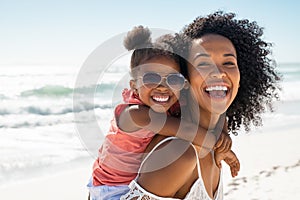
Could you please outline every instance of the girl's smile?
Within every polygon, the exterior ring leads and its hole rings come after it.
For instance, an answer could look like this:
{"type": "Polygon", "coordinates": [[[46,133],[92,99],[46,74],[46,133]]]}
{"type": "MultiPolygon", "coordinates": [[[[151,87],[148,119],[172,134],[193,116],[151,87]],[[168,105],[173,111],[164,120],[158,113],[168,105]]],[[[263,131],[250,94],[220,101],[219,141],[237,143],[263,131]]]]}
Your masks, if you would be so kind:
{"type": "Polygon", "coordinates": [[[155,111],[160,113],[165,112],[178,100],[180,94],[180,90],[173,90],[171,86],[177,86],[175,85],[169,85],[176,82],[172,82],[172,80],[179,80],[173,75],[179,74],[180,66],[173,60],[169,59],[165,57],[156,57],[146,61],[147,62],[136,68],[137,77],[144,77],[145,74],[151,74],[153,78],[158,78],[153,75],[155,74],[161,77],[168,77],[171,73],[173,77],[169,80],[165,78],[163,80],[159,81],[159,85],[154,85],[155,82],[147,78],[139,78],[130,82],[132,88],[137,89],[138,94],[141,101],[146,105],[150,107],[155,111]],[[170,81],[169,83],[166,81],[170,81]]]}

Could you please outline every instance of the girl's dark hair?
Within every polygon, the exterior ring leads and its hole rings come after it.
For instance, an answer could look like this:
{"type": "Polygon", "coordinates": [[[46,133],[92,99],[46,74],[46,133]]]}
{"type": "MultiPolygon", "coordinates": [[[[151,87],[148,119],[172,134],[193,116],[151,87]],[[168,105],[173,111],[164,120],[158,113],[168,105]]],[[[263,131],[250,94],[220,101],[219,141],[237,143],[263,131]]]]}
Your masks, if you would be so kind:
{"type": "Polygon", "coordinates": [[[174,46],[177,44],[178,37],[168,34],[162,36],[157,39],[152,43],[151,37],[151,33],[149,29],[142,26],[137,26],[127,33],[127,35],[124,39],[124,45],[127,50],[134,50],[131,57],[131,61],[130,65],[131,71],[136,67],[142,64],[155,57],[165,57],[174,60],[180,67],[180,71],[185,77],[186,73],[186,67],[182,68],[182,60],[179,55],[176,54],[174,46]]]}
{"type": "Polygon", "coordinates": [[[240,87],[237,96],[227,111],[226,114],[228,121],[228,129],[235,134],[242,124],[244,125],[246,131],[250,131],[250,123],[256,126],[262,125],[261,114],[265,111],[266,106],[273,112],[272,104],[273,100],[279,98],[278,94],[279,90],[278,82],[280,79],[280,75],[276,72],[274,68],[276,64],[269,56],[271,53],[270,47],[273,45],[262,40],[263,28],[259,27],[256,22],[250,22],[246,19],[240,20],[235,19],[235,14],[231,13],[223,13],[221,10],[205,17],[198,17],[189,25],[184,28],[183,34],[191,39],[197,39],[207,34],[219,34],[229,39],[233,44],[236,50],[238,65],[240,73],[240,87]]]}

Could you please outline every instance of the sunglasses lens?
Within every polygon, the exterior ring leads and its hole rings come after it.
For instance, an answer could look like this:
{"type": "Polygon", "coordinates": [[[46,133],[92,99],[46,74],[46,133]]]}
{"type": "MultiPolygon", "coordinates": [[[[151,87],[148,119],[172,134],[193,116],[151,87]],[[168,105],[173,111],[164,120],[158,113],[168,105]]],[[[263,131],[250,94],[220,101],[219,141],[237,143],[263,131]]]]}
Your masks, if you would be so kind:
{"type": "Polygon", "coordinates": [[[167,83],[169,86],[171,88],[175,90],[181,90],[184,86],[185,82],[185,78],[180,74],[170,74],[167,78],[167,83]]]}
{"type": "MultiPolygon", "coordinates": [[[[184,86],[185,82],[185,78],[180,74],[169,74],[166,79],[167,84],[171,89],[176,90],[181,90],[184,86]]],[[[161,84],[162,80],[162,79],[161,75],[156,73],[149,72],[144,74],[142,80],[144,85],[149,88],[154,88],[161,84]]]]}
{"type": "Polygon", "coordinates": [[[147,87],[152,88],[156,87],[160,84],[161,80],[161,76],[159,74],[153,73],[145,73],[142,80],[143,80],[143,84],[147,87]]]}

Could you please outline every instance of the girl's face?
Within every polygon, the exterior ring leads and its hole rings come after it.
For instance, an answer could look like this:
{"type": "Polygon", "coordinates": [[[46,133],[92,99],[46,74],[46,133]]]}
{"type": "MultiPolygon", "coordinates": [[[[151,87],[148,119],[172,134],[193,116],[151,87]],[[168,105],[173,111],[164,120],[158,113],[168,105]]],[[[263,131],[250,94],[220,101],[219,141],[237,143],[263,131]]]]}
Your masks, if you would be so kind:
{"type": "Polygon", "coordinates": [[[212,34],[208,34],[194,40],[191,49],[188,67],[190,82],[190,86],[192,94],[197,101],[203,114],[203,111],[213,114],[221,114],[225,112],[233,101],[237,94],[240,80],[240,74],[237,62],[237,56],[235,48],[230,40],[220,35],[212,34]]]}
{"type": "MultiPolygon", "coordinates": [[[[166,78],[163,78],[159,85],[147,85],[143,84],[143,76],[148,73],[154,73],[161,76],[161,77],[166,77],[170,74],[174,74],[179,75],[180,68],[178,64],[174,60],[163,57],[156,57],[158,58],[153,58],[140,65],[136,67],[135,76],[136,80],[131,80],[130,83],[132,89],[137,89],[138,94],[140,99],[145,105],[149,106],[156,112],[162,113],[167,111],[178,99],[180,94],[180,90],[173,90],[168,86],[166,78]]],[[[151,77],[148,79],[145,75],[144,81],[151,81],[151,77]]],[[[152,79],[156,79],[152,75],[152,79]]],[[[174,80],[171,77],[170,80],[174,80]]]]}

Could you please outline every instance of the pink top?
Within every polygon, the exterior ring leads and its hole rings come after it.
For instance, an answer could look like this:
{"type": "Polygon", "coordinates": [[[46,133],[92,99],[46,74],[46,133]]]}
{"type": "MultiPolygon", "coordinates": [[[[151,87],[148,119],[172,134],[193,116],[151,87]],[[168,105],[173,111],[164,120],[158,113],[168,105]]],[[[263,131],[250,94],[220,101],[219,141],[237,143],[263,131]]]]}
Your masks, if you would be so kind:
{"type": "Polygon", "coordinates": [[[117,125],[116,120],[120,115],[123,110],[130,104],[142,104],[142,102],[135,96],[131,90],[125,89],[123,92],[123,99],[125,103],[118,105],[115,109],[115,116],[111,122],[111,126],[107,135],[106,136],[103,144],[99,150],[99,155],[93,166],[93,186],[104,185],[128,185],[137,175],[145,149],[151,141],[155,133],[151,131],[143,129],[139,129],[138,131],[128,133],[120,129],[117,125]]]}

